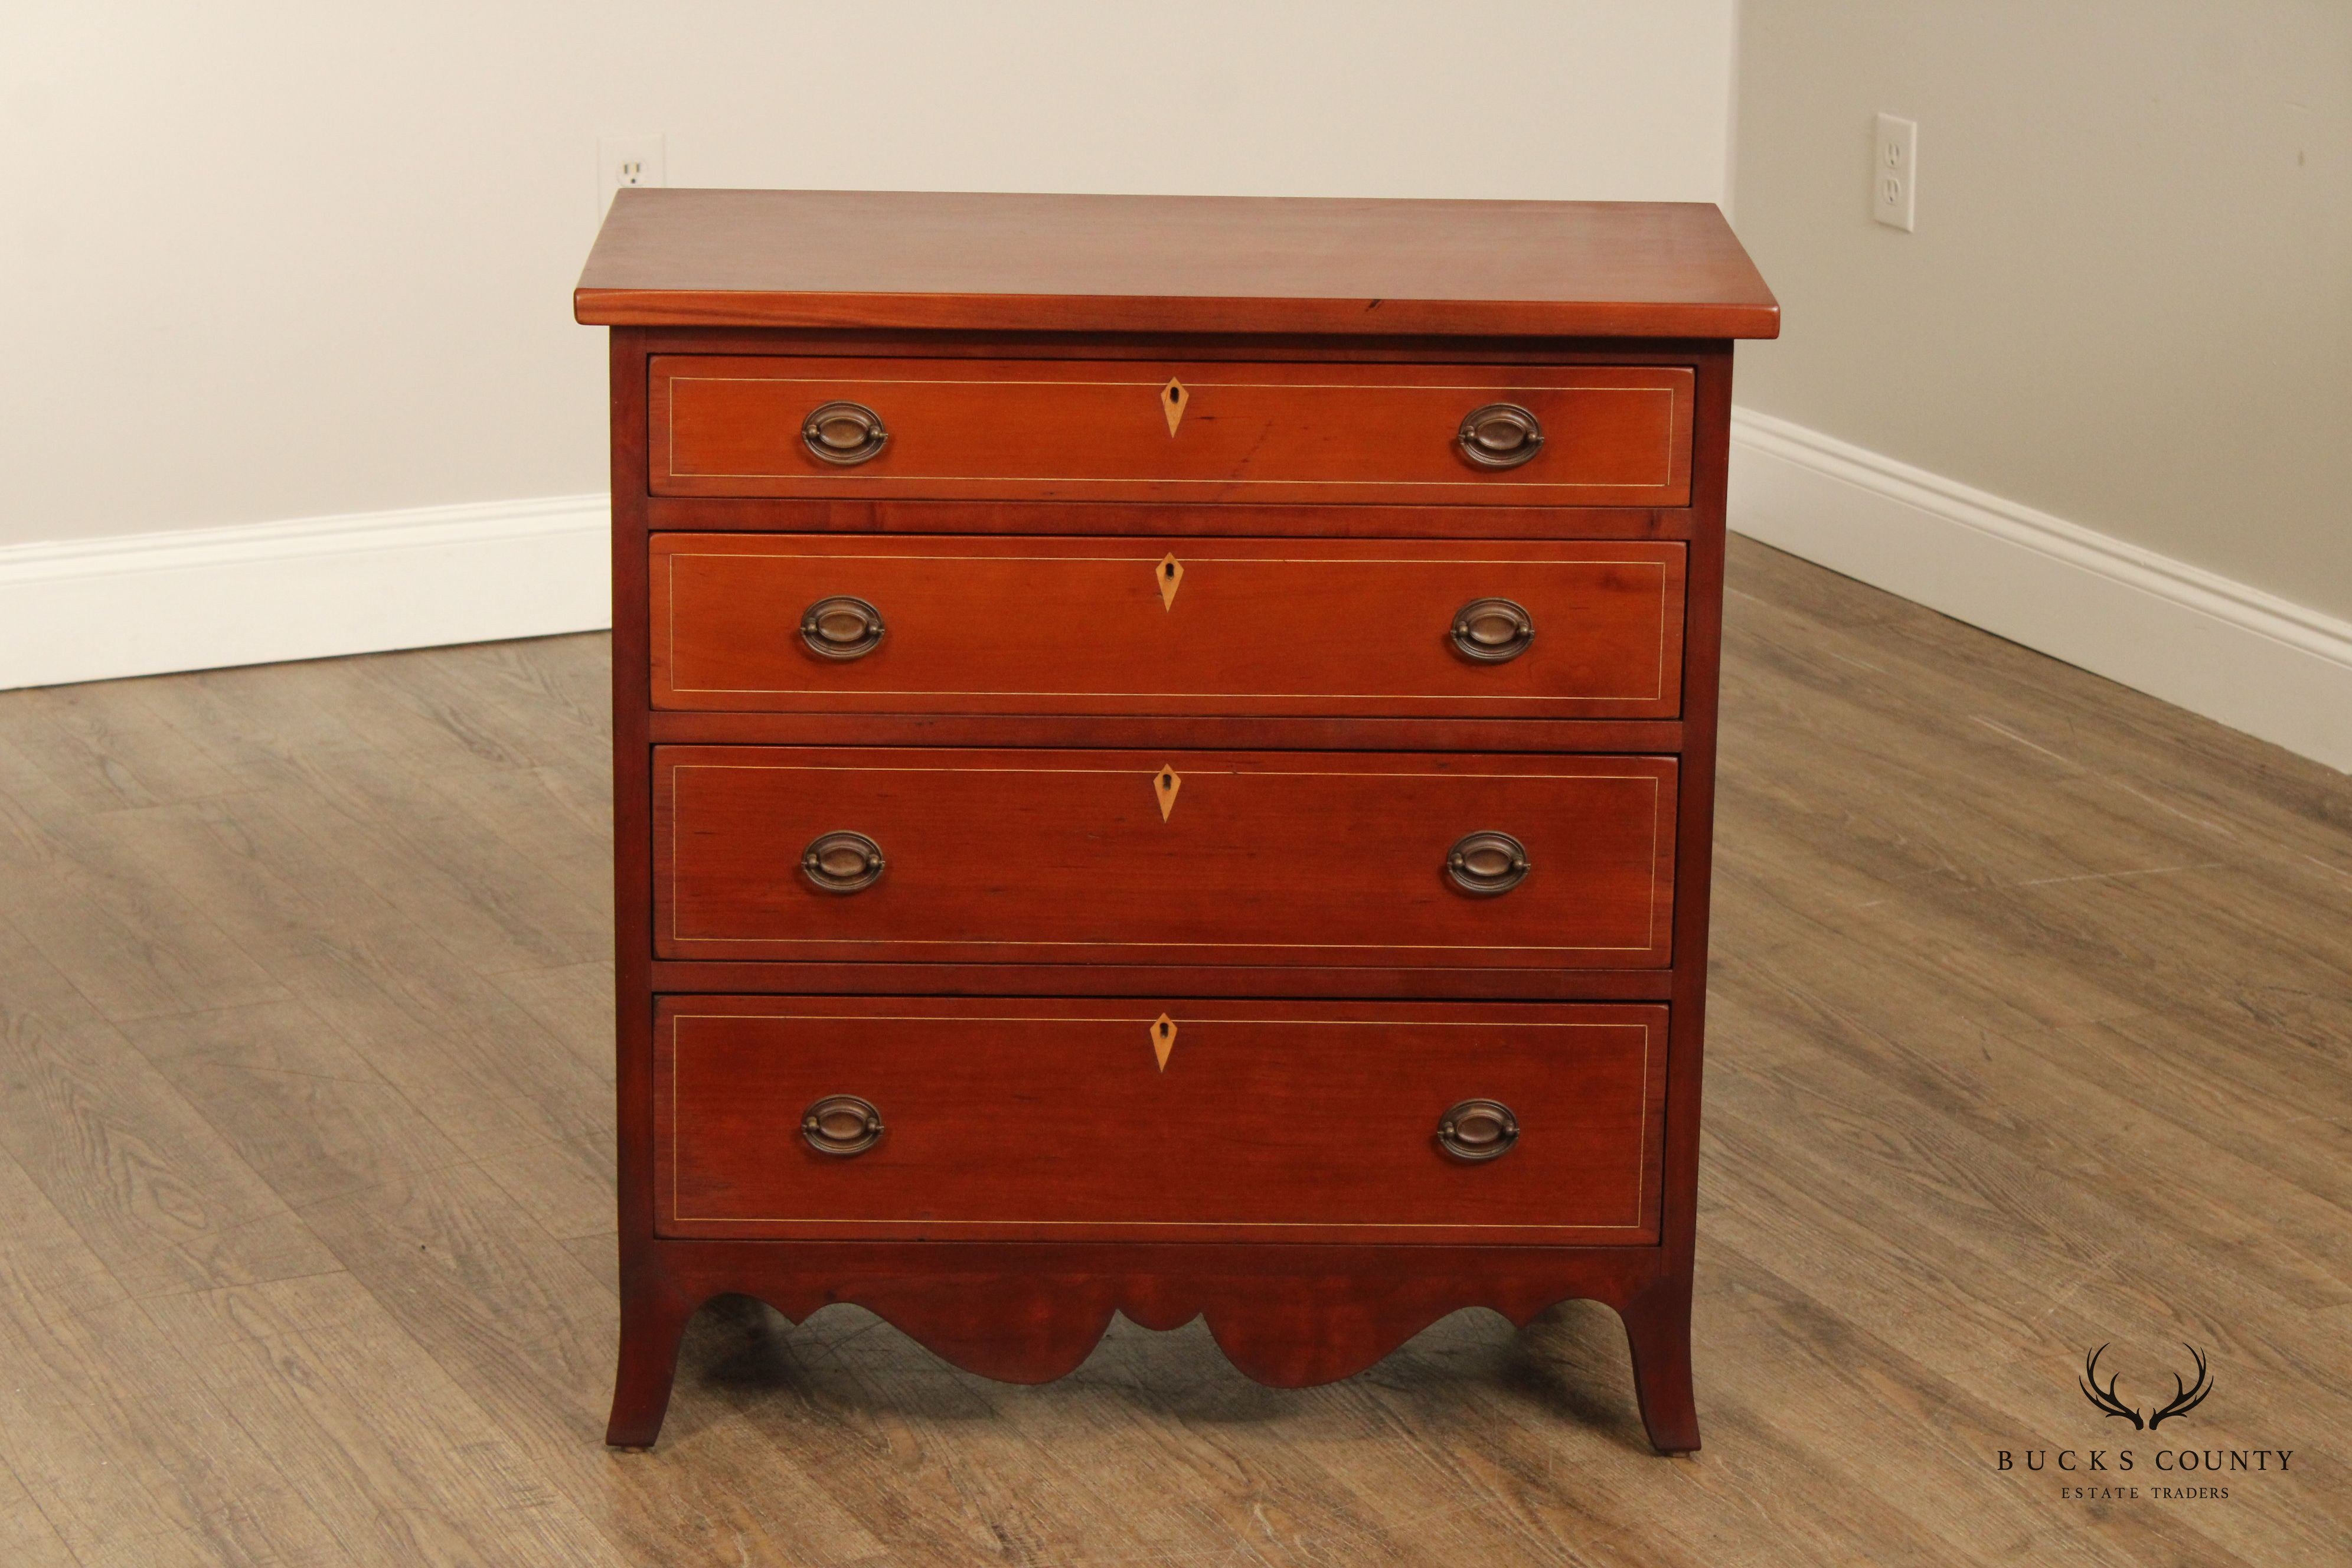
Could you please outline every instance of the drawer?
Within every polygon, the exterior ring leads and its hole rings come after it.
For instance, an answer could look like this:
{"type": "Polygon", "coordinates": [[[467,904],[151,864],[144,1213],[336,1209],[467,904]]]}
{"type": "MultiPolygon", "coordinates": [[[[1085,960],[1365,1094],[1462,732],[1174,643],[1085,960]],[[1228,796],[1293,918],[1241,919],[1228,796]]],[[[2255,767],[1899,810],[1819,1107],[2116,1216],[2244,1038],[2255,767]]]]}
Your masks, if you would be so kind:
{"type": "Polygon", "coordinates": [[[1486,543],[1412,542],[807,536],[685,533],[653,536],[649,573],[654,704],[667,709],[1064,713],[1672,718],[1679,710],[1685,546],[1670,542],[1486,543]]]}
{"type": "MultiPolygon", "coordinates": [[[[657,1230],[671,1237],[1643,1243],[1656,1240],[1667,1009],[1654,1005],[1442,1005],[1399,1004],[891,1000],[693,996],[661,999],[654,1034],[657,1230]],[[1450,1110],[1472,1100],[1504,1107],[1517,1135],[1493,1157],[1468,1161],[1448,1152],[1439,1128],[1450,1110]],[[802,1129],[812,1110],[843,1100],[821,1117],[822,1152],[802,1129]]],[[[1501,1123],[1473,1112],[1459,1119],[1474,1137],[1501,1123]]]]}
{"type": "Polygon", "coordinates": [[[1671,758],[1636,756],[1460,756],[1361,753],[1055,752],[663,746],[654,750],[655,950],[659,957],[776,960],[1572,967],[1660,967],[1669,963],[1676,768],[1671,758]]]}
{"type": "Polygon", "coordinates": [[[1694,375],[1689,367],[1343,364],[656,355],[649,363],[649,485],[654,495],[877,499],[929,498],[1287,502],[1496,503],[1520,506],[1682,506],[1688,505],[1694,375]],[[1514,440],[1515,415],[1489,418],[1474,460],[1463,435],[1468,416],[1491,408],[1518,410],[1539,440],[1514,440]]]}

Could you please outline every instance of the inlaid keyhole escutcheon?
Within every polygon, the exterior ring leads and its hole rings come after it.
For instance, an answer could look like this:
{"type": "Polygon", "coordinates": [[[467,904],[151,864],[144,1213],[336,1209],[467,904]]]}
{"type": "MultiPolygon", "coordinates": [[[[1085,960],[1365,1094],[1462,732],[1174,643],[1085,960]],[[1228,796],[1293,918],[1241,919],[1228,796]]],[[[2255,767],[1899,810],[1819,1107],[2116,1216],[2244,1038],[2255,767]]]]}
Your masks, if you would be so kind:
{"type": "Polygon", "coordinates": [[[1190,396],[1189,391],[1177,379],[1171,378],[1161,390],[1160,398],[1161,405],[1171,437],[1174,437],[1182,419],[1190,396]]]}

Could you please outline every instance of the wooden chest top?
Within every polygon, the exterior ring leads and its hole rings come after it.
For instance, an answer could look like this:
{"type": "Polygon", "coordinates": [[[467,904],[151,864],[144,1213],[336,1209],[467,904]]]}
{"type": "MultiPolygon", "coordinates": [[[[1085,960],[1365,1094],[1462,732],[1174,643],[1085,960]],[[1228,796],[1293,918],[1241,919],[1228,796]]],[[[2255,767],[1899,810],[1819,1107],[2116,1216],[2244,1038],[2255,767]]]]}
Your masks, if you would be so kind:
{"type": "Polygon", "coordinates": [[[575,317],[584,324],[1126,332],[1272,332],[1442,336],[1594,336],[1681,339],[1773,338],[1780,307],[1714,205],[1692,204],[635,189],[619,192],[574,294],[575,317]]]}

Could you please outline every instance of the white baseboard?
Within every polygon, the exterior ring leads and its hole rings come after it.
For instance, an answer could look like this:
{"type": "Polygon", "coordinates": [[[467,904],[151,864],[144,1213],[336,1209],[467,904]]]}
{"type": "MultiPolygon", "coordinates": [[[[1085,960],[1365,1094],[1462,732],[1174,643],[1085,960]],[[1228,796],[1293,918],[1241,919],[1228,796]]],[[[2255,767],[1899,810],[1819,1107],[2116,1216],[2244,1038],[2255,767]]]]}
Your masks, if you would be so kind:
{"type": "Polygon", "coordinates": [[[1739,409],[1733,414],[1728,525],[1735,531],[2344,771],[2352,771],[2352,624],[1771,416],[1739,409]]]}
{"type": "Polygon", "coordinates": [[[0,548],[0,689],[595,629],[610,625],[608,501],[603,495],[584,495],[431,508],[0,548]]]}

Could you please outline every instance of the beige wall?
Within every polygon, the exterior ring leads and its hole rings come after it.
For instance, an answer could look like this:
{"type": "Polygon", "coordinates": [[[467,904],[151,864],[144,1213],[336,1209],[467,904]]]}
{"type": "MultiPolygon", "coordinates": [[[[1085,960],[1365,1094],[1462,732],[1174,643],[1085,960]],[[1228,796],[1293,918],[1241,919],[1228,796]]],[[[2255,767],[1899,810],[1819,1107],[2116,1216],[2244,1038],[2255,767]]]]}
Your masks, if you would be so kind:
{"type": "Polygon", "coordinates": [[[2352,615],[2352,6],[2333,0],[1744,0],[1733,190],[1739,231],[1785,305],[1785,338],[1742,352],[1738,402],[2338,616],[2352,615]],[[1869,221],[1866,176],[1874,114],[1883,110],[1919,121],[1918,232],[1907,235],[1869,221]]]}
{"type": "Polygon", "coordinates": [[[1177,4],[151,4],[16,0],[0,10],[0,115],[12,173],[0,219],[0,288],[10,315],[0,381],[0,458],[9,477],[0,544],[603,489],[602,333],[571,324],[567,296],[596,222],[596,137],[667,131],[672,184],[1704,199],[1722,192],[1733,29],[1731,0],[1633,5],[1605,0],[1497,0],[1469,14],[1433,4],[1186,0],[1177,4]]]}

